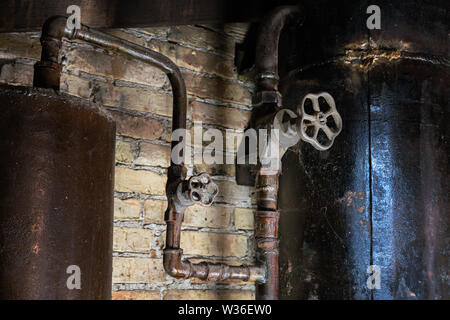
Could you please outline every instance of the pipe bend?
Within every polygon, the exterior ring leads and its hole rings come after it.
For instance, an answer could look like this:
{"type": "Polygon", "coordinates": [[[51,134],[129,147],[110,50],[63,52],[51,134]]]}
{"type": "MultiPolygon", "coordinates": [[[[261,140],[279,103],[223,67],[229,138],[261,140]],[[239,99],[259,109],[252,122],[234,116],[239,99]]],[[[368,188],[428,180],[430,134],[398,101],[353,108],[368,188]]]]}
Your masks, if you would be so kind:
{"type": "Polygon", "coordinates": [[[192,273],[192,267],[191,263],[182,260],[182,256],[183,252],[182,249],[175,249],[165,248],[163,254],[163,264],[165,272],[171,276],[177,278],[187,278],[191,277],[192,273]]]}
{"type": "MultiPolygon", "coordinates": [[[[132,43],[84,26],[79,29],[71,30],[67,27],[67,17],[52,17],[45,22],[41,36],[42,50],[41,61],[35,65],[35,71],[34,86],[39,87],[59,89],[60,77],[62,67],[59,62],[59,54],[62,38],[77,39],[117,52],[127,55],[152,65],[164,71],[167,75],[172,86],[173,96],[173,106],[172,131],[186,128],[186,117],[187,101],[185,84],[180,70],[170,59],[159,53],[132,43]]],[[[174,164],[172,160],[168,172],[168,179],[166,188],[169,206],[166,212],[167,232],[166,246],[163,257],[164,270],[173,277],[183,278],[196,277],[203,280],[218,280],[235,279],[250,281],[265,282],[266,268],[259,266],[230,266],[226,264],[204,263],[194,264],[187,260],[182,260],[182,249],[179,248],[181,227],[185,206],[176,206],[174,196],[177,185],[185,180],[186,170],[184,163],[174,164]]],[[[185,146],[185,138],[183,135],[181,142],[172,140],[172,148],[180,142],[185,146]]]]}
{"type": "Polygon", "coordinates": [[[179,187],[186,183],[186,179],[178,182],[178,186],[169,179],[167,188],[168,206],[165,213],[166,229],[166,236],[165,247],[163,250],[163,265],[166,272],[171,276],[177,278],[189,278],[193,277],[206,281],[222,281],[232,279],[262,283],[265,281],[267,272],[265,267],[259,266],[246,266],[248,265],[233,266],[223,263],[218,263],[202,262],[195,264],[188,260],[183,259],[183,251],[180,246],[181,244],[181,228],[186,208],[194,203],[184,201],[179,197],[184,197],[184,193],[175,192],[179,187]]]}
{"type": "MultiPolygon", "coordinates": [[[[298,6],[281,6],[270,12],[260,27],[256,45],[255,63],[257,74],[256,82],[257,88],[253,103],[258,107],[253,109],[254,125],[264,126],[273,124],[273,117],[282,106],[281,95],[278,91],[279,76],[278,71],[278,59],[280,34],[285,26],[289,23],[302,20],[303,10],[298,6]]],[[[278,200],[278,179],[279,172],[265,168],[261,164],[256,175],[257,207],[257,212],[255,216],[255,233],[257,262],[266,267],[265,284],[257,286],[256,295],[257,299],[278,299],[279,273],[278,257],[279,253],[278,229],[279,223],[278,200]]]]}
{"type": "Polygon", "coordinates": [[[300,20],[302,17],[302,11],[299,5],[294,6],[282,6],[278,7],[269,13],[267,17],[263,21],[259,29],[259,35],[257,39],[256,48],[255,65],[258,73],[257,80],[260,91],[277,91],[278,79],[278,49],[280,34],[285,25],[295,20],[300,20]]]}
{"type": "Polygon", "coordinates": [[[67,26],[67,18],[63,16],[54,16],[47,19],[42,27],[41,38],[54,38],[60,40],[64,37],[70,38],[73,36],[74,30],[70,30],[67,26]]]}
{"type": "Polygon", "coordinates": [[[249,266],[245,265],[237,266],[233,266],[223,263],[202,262],[195,264],[187,260],[183,260],[183,253],[182,249],[165,248],[163,255],[163,264],[165,272],[171,276],[177,278],[189,278],[194,277],[204,281],[224,281],[230,279],[260,283],[264,283],[266,278],[266,269],[261,266],[249,266]]]}
{"type": "MultiPolygon", "coordinates": [[[[81,40],[131,57],[149,64],[162,70],[168,77],[172,87],[173,97],[173,105],[172,132],[178,129],[186,129],[187,100],[185,83],[181,72],[175,63],[174,63],[167,57],[157,52],[102,32],[82,25],[80,29],[69,29],[67,25],[67,18],[62,16],[55,16],[50,18],[44,23],[41,36],[42,50],[41,60],[35,66],[34,86],[39,87],[59,89],[60,77],[62,67],[59,62],[59,54],[62,38],[75,39],[81,40]]],[[[171,173],[181,178],[185,170],[183,162],[176,164],[171,163],[171,173]]],[[[185,147],[185,139],[183,135],[182,141],[172,141],[172,147],[181,142],[185,147]]]]}

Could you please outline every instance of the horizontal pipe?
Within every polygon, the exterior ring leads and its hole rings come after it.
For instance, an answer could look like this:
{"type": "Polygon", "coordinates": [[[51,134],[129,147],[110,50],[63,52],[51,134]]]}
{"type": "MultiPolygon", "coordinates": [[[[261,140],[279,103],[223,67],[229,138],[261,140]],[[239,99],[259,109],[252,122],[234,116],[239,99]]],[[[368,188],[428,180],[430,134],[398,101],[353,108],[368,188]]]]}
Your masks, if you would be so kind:
{"type": "MultiPolygon", "coordinates": [[[[173,103],[172,132],[178,129],[186,129],[186,113],[187,101],[185,84],[179,68],[167,57],[154,51],[90,28],[83,26],[79,29],[67,29],[67,17],[52,17],[44,25],[41,38],[41,42],[43,47],[41,61],[35,65],[35,73],[34,86],[59,89],[60,77],[62,67],[59,62],[59,56],[62,38],[75,39],[81,40],[109,50],[123,54],[157,67],[166,73],[172,86],[173,96],[173,103]]],[[[194,277],[204,280],[217,280],[236,279],[248,281],[264,281],[265,272],[263,268],[250,266],[229,266],[225,264],[203,263],[196,264],[182,260],[182,251],[180,247],[180,240],[181,226],[186,206],[176,201],[178,185],[186,181],[186,169],[183,164],[174,164],[172,160],[168,172],[168,178],[166,189],[168,200],[168,209],[166,213],[167,229],[166,249],[164,249],[164,268],[171,276],[184,278],[194,277]]],[[[172,149],[179,143],[185,144],[185,136],[182,136],[182,141],[172,141],[172,149]]]]}
{"type": "Polygon", "coordinates": [[[206,281],[212,281],[237,280],[253,282],[264,282],[265,278],[265,272],[264,267],[243,265],[239,266],[231,266],[224,263],[219,263],[203,262],[195,264],[187,260],[182,260],[182,249],[172,249],[166,248],[164,251],[164,268],[169,275],[180,278],[197,278],[206,281]]]}
{"type": "MultiPolygon", "coordinates": [[[[80,29],[69,29],[67,26],[67,17],[57,16],[48,19],[43,27],[41,36],[42,50],[41,61],[36,64],[35,69],[34,86],[39,87],[59,89],[61,66],[59,62],[59,55],[61,46],[61,42],[63,37],[73,40],[78,39],[92,44],[133,58],[144,62],[158,68],[167,74],[172,87],[173,102],[172,132],[178,129],[186,129],[186,120],[187,100],[185,84],[180,69],[169,58],[159,53],[149,49],[90,28],[86,26],[82,25],[80,29]]],[[[181,179],[185,176],[185,170],[183,162],[177,165],[171,163],[171,174],[177,176],[181,179]]],[[[172,141],[172,148],[180,142],[178,141],[172,141]]],[[[180,143],[185,144],[185,136],[180,143]]],[[[184,146],[181,150],[185,150],[184,146]]]]}
{"type": "Polygon", "coordinates": [[[166,243],[163,256],[163,263],[165,271],[170,275],[177,278],[197,278],[206,281],[213,281],[236,280],[264,283],[266,275],[265,267],[259,265],[255,266],[242,265],[240,266],[232,266],[222,263],[203,262],[195,264],[183,258],[183,251],[180,247],[181,226],[184,218],[184,214],[186,207],[178,204],[174,196],[169,198],[169,205],[165,215],[167,227],[166,232],[166,243]]]}

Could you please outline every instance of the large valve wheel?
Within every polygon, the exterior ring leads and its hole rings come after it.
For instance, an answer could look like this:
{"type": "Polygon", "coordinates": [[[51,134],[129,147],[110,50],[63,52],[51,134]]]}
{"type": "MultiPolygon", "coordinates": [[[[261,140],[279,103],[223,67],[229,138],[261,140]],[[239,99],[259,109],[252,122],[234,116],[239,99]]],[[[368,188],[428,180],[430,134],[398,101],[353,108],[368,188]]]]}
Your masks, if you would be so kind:
{"type": "Polygon", "coordinates": [[[342,119],[337,110],[333,97],[328,92],[323,92],[318,94],[307,94],[303,99],[301,105],[297,110],[301,118],[299,125],[299,131],[301,139],[311,144],[316,150],[324,151],[330,148],[333,144],[335,139],[340,133],[342,129],[342,119]]]}

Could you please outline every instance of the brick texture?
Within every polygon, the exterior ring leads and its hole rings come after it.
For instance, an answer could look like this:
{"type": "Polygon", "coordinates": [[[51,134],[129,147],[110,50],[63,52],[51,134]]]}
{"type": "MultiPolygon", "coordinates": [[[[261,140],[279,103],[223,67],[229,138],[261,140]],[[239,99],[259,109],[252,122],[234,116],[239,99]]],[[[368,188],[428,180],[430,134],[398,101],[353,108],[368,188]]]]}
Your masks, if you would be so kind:
{"type": "Polygon", "coordinates": [[[254,299],[254,292],[247,290],[209,290],[169,290],[164,292],[163,297],[164,300],[250,300],[254,299]]]}
{"type": "Polygon", "coordinates": [[[149,283],[166,282],[166,276],[163,268],[162,259],[145,258],[123,257],[113,257],[113,283],[149,283]]]}
{"type": "Polygon", "coordinates": [[[219,33],[209,30],[205,28],[200,28],[192,26],[177,26],[169,28],[168,33],[168,40],[174,42],[182,44],[205,49],[209,51],[214,51],[227,54],[234,57],[235,42],[227,37],[219,33]]]}
{"type": "Polygon", "coordinates": [[[250,209],[242,208],[235,208],[234,211],[234,224],[237,229],[252,230],[253,230],[254,226],[254,210],[250,209]]]}
{"type": "Polygon", "coordinates": [[[18,57],[31,59],[34,60],[39,60],[41,53],[40,35],[36,33],[37,34],[17,33],[0,33],[0,42],[1,46],[0,51],[0,57],[3,58],[18,58],[18,57]]]}
{"type": "Polygon", "coordinates": [[[151,40],[151,48],[171,58],[178,66],[194,71],[219,75],[228,78],[233,78],[234,72],[234,63],[232,59],[225,59],[221,56],[214,54],[176,45],[158,40],[151,40]]]}
{"type": "Polygon", "coordinates": [[[231,234],[214,233],[190,231],[183,231],[181,237],[181,245],[183,248],[185,254],[200,256],[238,257],[243,257],[247,254],[248,246],[248,241],[247,236],[243,235],[231,234]]]}
{"type": "Polygon", "coordinates": [[[112,293],[112,299],[115,300],[159,300],[160,298],[160,292],[158,291],[151,291],[138,290],[134,291],[116,291],[112,293]]]}
{"type": "Polygon", "coordinates": [[[32,82],[33,76],[33,67],[32,65],[19,60],[9,60],[2,62],[0,59],[0,83],[4,83],[8,84],[17,85],[32,86],[33,80],[32,82]]]}
{"type": "Polygon", "coordinates": [[[155,119],[148,118],[135,116],[118,112],[111,112],[117,124],[117,133],[121,135],[134,138],[150,140],[154,140],[160,138],[164,130],[162,123],[155,119]]]}
{"type": "Polygon", "coordinates": [[[205,207],[197,205],[188,208],[185,214],[184,225],[191,226],[199,227],[222,228],[226,228],[229,226],[232,209],[231,207],[227,207],[216,205],[209,207],[205,207]]]}
{"type": "Polygon", "coordinates": [[[170,164],[170,150],[171,152],[170,146],[166,145],[157,145],[149,143],[141,142],[139,150],[139,154],[135,161],[135,164],[140,165],[155,166],[167,168],[170,164]]]}
{"type": "Polygon", "coordinates": [[[129,228],[115,227],[114,230],[114,244],[113,248],[115,251],[126,252],[140,252],[142,253],[149,252],[151,248],[151,242],[153,237],[154,231],[152,230],[137,228],[129,228]]]}
{"type": "Polygon", "coordinates": [[[165,195],[165,186],[167,179],[166,175],[159,174],[151,171],[139,170],[134,170],[126,168],[117,167],[115,171],[115,190],[119,192],[130,192],[147,194],[154,195],[165,195]]]}
{"type": "Polygon", "coordinates": [[[161,87],[166,81],[166,76],[163,71],[142,62],[114,53],[105,53],[104,50],[95,50],[82,47],[70,47],[64,54],[67,59],[67,71],[83,72],[94,75],[121,80],[157,87],[161,87]]]}
{"type": "Polygon", "coordinates": [[[117,163],[127,164],[131,164],[133,156],[132,151],[132,146],[130,143],[119,140],[116,140],[115,156],[116,162],[117,163]]]}
{"type": "Polygon", "coordinates": [[[114,200],[114,219],[121,220],[139,219],[141,207],[141,203],[139,200],[135,199],[130,199],[122,200],[117,198],[115,199],[114,200]]]}
{"type": "MultiPolygon", "coordinates": [[[[219,288],[196,279],[184,280],[170,278],[163,269],[162,254],[165,237],[164,213],[167,207],[165,188],[170,157],[170,142],[172,107],[172,92],[167,76],[161,71],[144,63],[80,42],[63,41],[61,56],[64,66],[60,84],[60,91],[102,104],[117,122],[113,249],[113,300],[196,299],[254,299],[254,285],[234,281],[222,282],[219,288]]],[[[227,24],[220,26],[184,26],[124,29],[110,29],[105,32],[167,55],[181,68],[189,94],[188,117],[188,129],[201,122],[207,128],[217,128],[224,134],[223,151],[233,158],[251,115],[250,107],[253,84],[237,73],[234,63],[236,43],[243,43],[249,24],[227,24]]],[[[252,188],[236,185],[234,164],[202,164],[190,165],[189,173],[209,172],[220,188],[216,203],[209,207],[192,206],[186,210],[181,238],[184,253],[192,258],[193,262],[206,261],[221,261],[235,265],[254,263],[253,225],[252,188]]],[[[0,33],[0,83],[31,86],[33,81],[33,65],[40,57],[39,32],[27,33],[0,33]]]]}
{"type": "Polygon", "coordinates": [[[228,102],[247,105],[251,103],[251,93],[248,88],[245,87],[239,83],[219,77],[208,77],[206,78],[200,75],[185,72],[183,75],[185,79],[188,93],[203,98],[207,98],[225,101],[228,102]]]}
{"type": "Polygon", "coordinates": [[[144,220],[144,224],[148,224],[152,223],[157,224],[164,224],[164,213],[167,207],[167,201],[157,200],[146,200],[144,206],[145,215],[144,220]]]}
{"type": "Polygon", "coordinates": [[[142,111],[164,116],[172,116],[172,97],[170,94],[144,88],[128,87],[117,87],[110,83],[105,83],[95,82],[94,84],[93,97],[96,101],[101,103],[106,106],[121,108],[124,108],[130,110],[142,111]]]}
{"type": "Polygon", "coordinates": [[[239,109],[213,105],[201,102],[196,101],[192,102],[193,116],[193,122],[202,122],[208,124],[216,125],[232,129],[244,130],[248,124],[250,119],[251,112],[246,110],[241,110],[239,109]]]}

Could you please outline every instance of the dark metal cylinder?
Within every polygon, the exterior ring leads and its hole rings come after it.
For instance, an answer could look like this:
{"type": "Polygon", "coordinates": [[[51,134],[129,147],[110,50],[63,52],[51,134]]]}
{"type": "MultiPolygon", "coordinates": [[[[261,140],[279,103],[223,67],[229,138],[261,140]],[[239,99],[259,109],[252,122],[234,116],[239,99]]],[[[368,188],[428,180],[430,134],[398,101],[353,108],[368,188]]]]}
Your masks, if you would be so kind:
{"type": "Polygon", "coordinates": [[[111,298],[113,193],[114,168],[115,124],[99,107],[77,98],[50,90],[5,86],[0,86],[0,240],[0,299],[107,299],[111,298]]]}
{"type": "Polygon", "coordinates": [[[307,19],[300,33],[286,38],[284,44],[285,62],[281,69],[285,70],[280,86],[285,107],[296,109],[306,94],[326,91],[333,96],[343,120],[343,129],[331,149],[321,153],[305,142],[285,155],[280,183],[280,299],[449,299],[450,173],[450,75],[447,3],[443,1],[377,1],[381,11],[381,30],[369,30],[366,26],[366,8],[373,3],[364,1],[341,3],[319,1],[307,9],[307,19]],[[377,276],[368,270],[370,265],[379,267],[380,287],[373,282],[377,276]]]}

